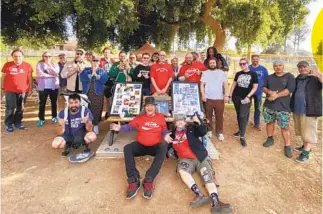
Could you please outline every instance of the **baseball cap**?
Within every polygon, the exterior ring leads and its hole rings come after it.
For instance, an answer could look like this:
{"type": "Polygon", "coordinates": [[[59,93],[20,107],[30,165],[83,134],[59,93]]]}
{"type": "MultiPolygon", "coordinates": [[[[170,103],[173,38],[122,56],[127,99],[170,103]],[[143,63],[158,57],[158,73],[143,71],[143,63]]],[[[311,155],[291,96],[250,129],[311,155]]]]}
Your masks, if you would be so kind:
{"type": "Polygon", "coordinates": [[[76,49],[76,52],[82,52],[84,54],[86,51],[84,49],[78,48],[80,49],[76,49]]]}
{"type": "Polygon", "coordinates": [[[155,100],[155,98],[153,97],[146,97],[145,100],[145,105],[152,104],[152,105],[156,105],[155,100]]]}
{"type": "Polygon", "coordinates": [[[277,59],[273,61],[273,65],[276,64],[284,64],[284,61],[281,59],[277,59]]]}
{"type": "Polygon", "coordinates": [[[64,53],[60,53],[58,56],[58,57],[65,56],[67,55],[64,53]]]}
{"type": "Polygon", "coordinates": [[[181,113],[174,113],[173,115],[174,121],[185,120],[186,119],[186,115],[181,113]]]}
{"type": "Polygon", "coordinates": [[[304,66],[309,66],[309,63],[306,61],[300,61],[297,65],[297,67],[304,66]]]}

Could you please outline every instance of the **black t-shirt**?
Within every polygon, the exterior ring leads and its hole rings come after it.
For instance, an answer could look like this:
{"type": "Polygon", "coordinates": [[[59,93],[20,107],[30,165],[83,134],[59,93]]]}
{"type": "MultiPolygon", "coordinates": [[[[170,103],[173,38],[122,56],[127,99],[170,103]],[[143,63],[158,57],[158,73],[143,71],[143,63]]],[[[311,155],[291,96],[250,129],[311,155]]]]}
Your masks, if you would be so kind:
{"type": "Polygon", "coordinates": [[[150,88],[151,81],[150,76],[150,66],[138,65],[134,70],[133,80],[136,82],[142,82],[143,84],[143,88],[150,88]],[[143,75],[144,74],[148,74],[149,78],[147,80],[143,75]],[[142,75],[141,77],[138,77],[138,74],[141,73],[142,75]]]}
{"type": "MultiPolygon", "coordinates": [[[[295,80],[294,76],[290,73],[286,73],[282,76],[277,76],[276,74],[272,74],[268,76],[265,78],[263,86],[272,91],[277,91],[279,92],[287,88],[290,93],[294,93],[295,87],[295,80]]],[[[291,101],[290,95],[284,97],[280,97],[273,101],[269,101],[267,98],[265,101],[264,106],[272,110],[289,112],[291,111],[290,106],[290,99],[291,101]]]]}
{"type": "Polygon", "coordinates": [[[234,81],[237,83],[232,95],[233,96],[237,96],[243,98],[244,98],[249,94],[253,87],[253,84],[258,84],[258,77],[256,73],[254,72],[249,71],[247,72],[239,71],[235,76],[234,81]]]}

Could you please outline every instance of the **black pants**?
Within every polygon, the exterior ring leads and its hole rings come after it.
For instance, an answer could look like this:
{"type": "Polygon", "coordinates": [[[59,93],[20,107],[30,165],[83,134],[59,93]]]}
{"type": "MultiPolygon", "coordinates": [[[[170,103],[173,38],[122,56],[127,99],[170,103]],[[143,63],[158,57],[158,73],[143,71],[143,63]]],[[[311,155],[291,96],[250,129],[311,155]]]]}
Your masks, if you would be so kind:
{"type": "Polygon", "coordinates": [[[40,120],[45,120],[45,110],[47,98],[49,95],[51,103],[51,108],[52,118],[56,118],[57,116],[57,103],[58,93],[58,89],[53,90],[51,89],[44,89],[43,91],[39,91],[39,101],[40,99],[39,106],[39,113],[38,115],[40,120]]]}
{"type": "Polygon", "coordinates": [[[140,178],[140,174],[135,165],[135,161],[134,157],[136,157],[148,155],[154,156],[154,159],[151,166],[147,171],[145,177],[146,180],[152,182],[159,172],[166,156],[167,148],[167,144],[165,143],[160,143],[156,145],[152,146],[145,146],[136,141],[129,144],[124,147],[124,153],[125,163],[128,180],[129,184],[134,182],[138,179],[140,178]]]}
{"type": "Polygon", "coordinates": [[[22,121],[23,117],[23,107],[26,101],[26,95],[25,93],[5,92],[6,105],[5,116],[5,125],[11,127],[15,124],[16,125],[20,125],[22,121]]]}
{"type": "Polygon", "coordinates": [[[240,137],[245,137],[246,130],[249,119],[250,109],[251,105],[251,101],[247,104],[242,104],[241,102],[244,98],[233,96],[232,99],[237,115],[237,119],[239,127],[240,135],[240,137]]]}

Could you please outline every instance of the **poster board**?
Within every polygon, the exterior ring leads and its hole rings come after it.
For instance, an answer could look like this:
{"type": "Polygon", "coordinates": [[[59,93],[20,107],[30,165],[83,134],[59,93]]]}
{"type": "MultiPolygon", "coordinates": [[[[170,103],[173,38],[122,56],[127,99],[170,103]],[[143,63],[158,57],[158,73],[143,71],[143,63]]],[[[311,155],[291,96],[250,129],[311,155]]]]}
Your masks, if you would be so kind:
{"type": "Polygon", "coordinates": [[[126,117],[128,116],[132,116],[137,115],[141,112],[142,94],[142,87],[143,87],[142,83],[132,82],[116,82],[114,88],[112,99],[112,103],[110,109],[110,115],[117,116],[118,116],[123,112],[124,112],[126,117]]]}
{"type": "Polygon", "coordinates": [[[168,114],[170,113],[169,102],[167,101],[155,101],[157,109],[159,113],[168,114]]]}
{"type": "Polygon", "coordinates": [[[199,85],[198,83],[188,82],[173,82],[172,87],[172,110],[173,112],[182,113],[188,116],[192,116],[196,111],[201,112],[202,110],[201,105],[200,94],[199,85]]]}

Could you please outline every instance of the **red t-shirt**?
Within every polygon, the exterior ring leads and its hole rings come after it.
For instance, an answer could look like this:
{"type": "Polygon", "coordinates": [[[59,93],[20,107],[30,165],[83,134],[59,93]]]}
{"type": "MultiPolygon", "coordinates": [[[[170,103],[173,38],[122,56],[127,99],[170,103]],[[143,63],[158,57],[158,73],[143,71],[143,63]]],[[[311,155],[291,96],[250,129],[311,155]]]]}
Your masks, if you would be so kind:
{"type": "Polygon", "coordinates": [[[116,62],[114,60],[110,58],[108,62],[107,62],[105,58],[103,57],[104,58],[100,58],[99,67],[105,69],[106,62],[107,63],[109,63],[109,66],[107,67],[111,68],[112,64],[116,62]]]}
{"type": "Polygon", "coordinates": [[[136,116],[129,124],[131,126],[137,129],[138,133],[137,132],[136,140],[143,145],[148,146],[152,146],[162,142],[162,137],[163,139],[162,132],[165,130],[167,130],[166,123],[164,116],[158,113],[155,114],[155,115],[151,117],[146,114],[136,116]]]}
{"type": "MultiPolygon", "coordinates": [[[[173,71],[171,65],[167,63],[157,63],[153,65],[152,64],[150,71],[150,75],[152,79],[153,77],[155,81],[157,86],[161,91],[166,86],[169,79],[173,77],[173,71]]],[[[152,88],[152,92],[153,94],[157,91],[156,90],[153,86],[152,88]]],[[[168,89],[169,91],[169,88],[168,89]]]]}
{"type": "Polygon", "coordinates": [[[176,130],[175,138],[173,141],[173,147],[175,151],[176,151],[179,158],[196,159],[197,159],[196,155],[193,153],[188,143],[187,137],[186,135],[186,131],[183,133],[177,132],[176,130]]]}
{"type": "Polygon", "coordinates": [[[4,84],[4,90],[5,92],[26,93],[29,87],[28,78],[32,74],[33,70],[30,64],[25,62],[19,65],[17,65],[12,61],[10,62],[5,63],[2,69],[2,73],[6,73],[6,78],[4,84]]]}

